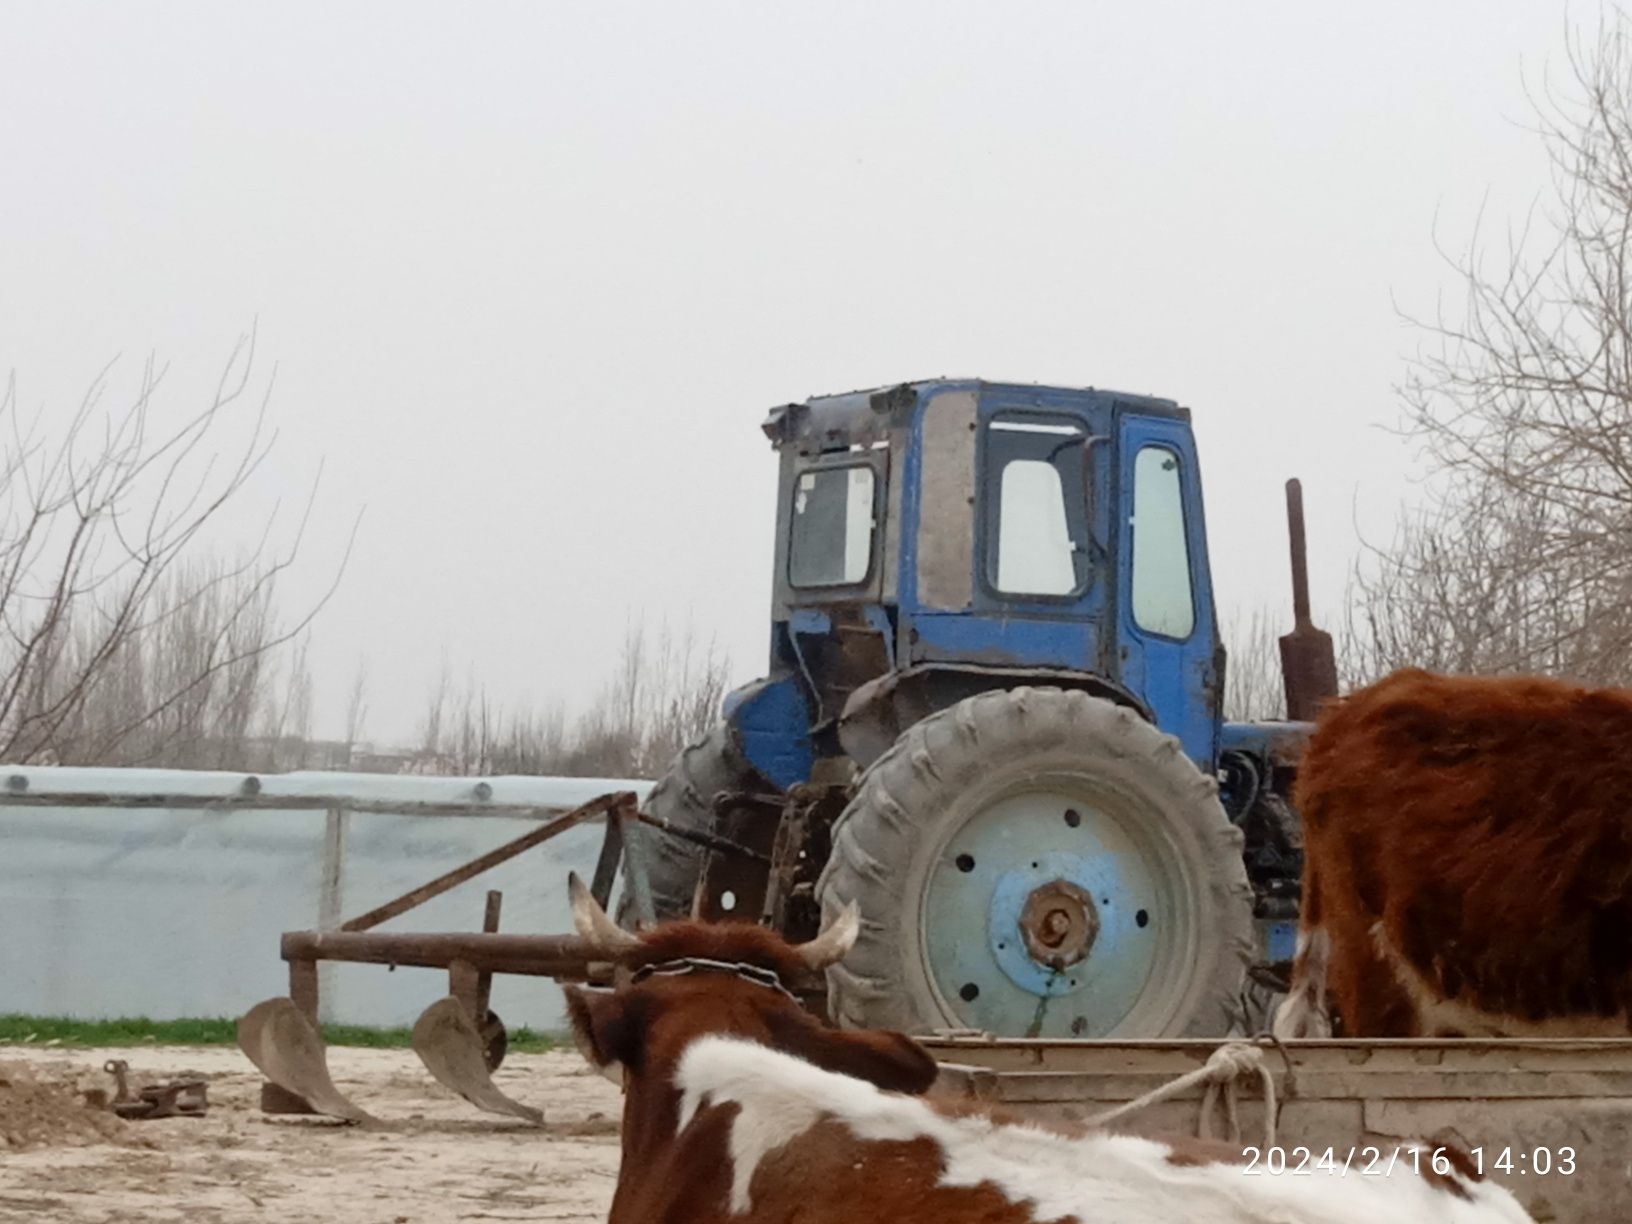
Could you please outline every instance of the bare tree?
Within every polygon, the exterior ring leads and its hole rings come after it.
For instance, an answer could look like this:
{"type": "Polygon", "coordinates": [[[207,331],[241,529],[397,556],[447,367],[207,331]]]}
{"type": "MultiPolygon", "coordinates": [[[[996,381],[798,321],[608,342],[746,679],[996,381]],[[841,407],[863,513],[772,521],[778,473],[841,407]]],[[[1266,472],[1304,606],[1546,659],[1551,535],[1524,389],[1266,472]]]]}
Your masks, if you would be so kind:
{"type": "Polygon", "coordinates": [[[13,375],[0,396],[0,736],[0,759],[19,762],[138,763],[176,760],[178,741],[205,733],[214,741],[248,731],[260,714],[266,658],[305,630],[328,595],[288,623],[274,609],[277,582],[293,563],[312,507],[309,499],[292,543],[280,550],[269,546],[272,519],[263,526],[258,544],[232,562],[200,560],[200,535],[244,486],[269,451],[265,425],[269,383],[257,400],[248,397],[254,353],[252,334],[236,345],[206,406],[166,431],[153,426],[162,372],[147,362],[130,405],[119,412],[103,409],[113,367],[104,368],[72,415],[53,432],[37,416],[24,422],[13,375]],[[248,438],[223,450],[221,436],[248,409],[248,438]]]}
{"type": "Polygon", "coordinates": [[[1352,682],[1407,663],[1460,671],[1539,670],[1618,684],[1632,681],[1632,162],[1632,64],[1628,29],[1619,15],[1605,20],[1591,39],[1568,36],[1568,80],[1561,92],[1545,84],[1535,105],[1537,131],[1551,166],[1550,194],[1497,246],[1488,245],[1478,224],[1464,251],[1444,255],[1461,288],[1460,306],[1417,323],[1429,340],[1402,390],[1408,435],[1423,444],[1432,472],[1430,506],[1404,522],[1389,547],[1372,550],[1356,571],[1346,671],[1352,682]]]}
{"type": "Polygon", "coordinates": [[[368,708],[367,699],[369,672],[368,662],[365,658],[359,661],[348,693],[345,714],[345,740],[349,751],[354,751],[365,726],[368,708]]]}
{"type": "Polygon", "coordinates": [[[607,681],[595,701],[570,724],[557,700],[536,708],[499,709],[472,676],[456,686],[445,661],[427,696],[414,767],[421,772],[558,774],[572,776],[655,777],[666,770],[684,745],[699,737],[717,720],[727,681],[727,660],[712,639],[704,643],[691,626],[675,633],[665,621],[652,637],[641,620],[627,625],[623,646],[607,681]]]}
{"type": "Polygon", "coordinates": [[[1226,717],[1245,721],[1283,718],[1285,709],[1284,689],[1280,668],[1277,627],[1273,614],[1260,606],[1244,616],[1239,611],[1227,617],[1223,629],[1226,646],[1225,690],[1224,706],[1226,717]]]}

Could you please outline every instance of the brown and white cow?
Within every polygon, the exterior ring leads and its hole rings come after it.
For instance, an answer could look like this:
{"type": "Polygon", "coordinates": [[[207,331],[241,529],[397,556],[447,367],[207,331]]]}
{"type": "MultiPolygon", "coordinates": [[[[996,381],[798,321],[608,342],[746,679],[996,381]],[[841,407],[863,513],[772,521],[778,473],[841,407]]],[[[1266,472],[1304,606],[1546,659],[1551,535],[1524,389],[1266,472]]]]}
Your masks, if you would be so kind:
{"type": "Polygon", "coordinates": [[[1305,860],[1301,927],[1291,989],[1273,1021],[1278,1036],[1446,1036],[1627,1036],[1632,1008],[1632,692],[1583,688],[1546,678],[1453,678],[1408,668],[1330,705],[1322,712],[1300,767],[1294,798],[1303,820],[1305,860]]]}
{"type": "Polygon", "coordinates": [[[1099,1224],[1521,1224],[1530,1219],[1509,1193],[1458,1168],[1436,1173],[1424,1152],[1418,1177],[1402,1156],[1391,1175],[1253,1175],[1243,1168],[1238,1150],[1093,1132],[1062,1134],[937,1102],[925,1095],[937,1071],[927,1052],[902,1034],[831,1030],[806,1014],[784,985],[843,957],[860,927],[854,906],[812,942],[795,948],[754,925],[671,923],[636,937],[615,927],[575,876],[570,885],[579,933],[624,967],[625,983],[611,991],[567,988],[570,1017],[579,1046],[596,1067],[619,1067],[625,1086],[621,1170],[608,1224],[1099,1224]]]}

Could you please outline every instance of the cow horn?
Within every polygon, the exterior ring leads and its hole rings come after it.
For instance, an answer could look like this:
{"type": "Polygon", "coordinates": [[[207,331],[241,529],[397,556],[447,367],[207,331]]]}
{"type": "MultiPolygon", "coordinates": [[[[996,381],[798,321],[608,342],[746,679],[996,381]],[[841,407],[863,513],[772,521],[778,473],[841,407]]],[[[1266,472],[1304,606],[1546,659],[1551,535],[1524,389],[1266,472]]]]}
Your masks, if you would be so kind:
{"type": "Polygon", "coordinates": [[[578,875],[574,872],[569,874],[569,895],[574,923],[579,934],[593,950],[610,955],[626,952],[641,945],[640,937],[618,926],[605,912],[578,875]]]}
{"type": "Polygon", "coordinates": [[[857,903],[853,900],[848,902],[836,919],[811,940],[797,947],[797,951],[812,972],[820,972],[842,960],[854,945],[860,932],[860,912],[857,903]]]}

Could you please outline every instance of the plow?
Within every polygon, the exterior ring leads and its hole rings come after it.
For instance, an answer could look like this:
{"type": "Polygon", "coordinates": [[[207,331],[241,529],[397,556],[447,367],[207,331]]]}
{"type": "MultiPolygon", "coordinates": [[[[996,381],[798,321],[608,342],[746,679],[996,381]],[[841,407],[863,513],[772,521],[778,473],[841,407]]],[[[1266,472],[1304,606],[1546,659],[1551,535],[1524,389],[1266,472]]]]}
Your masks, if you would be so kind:
{"type": "Polygon", "coordinates": [[[262,1073],[261,1109],[268,1114],[317,1114],[353,1124],[379,1121],[339,1090],[332,1079],[319,1023],[321,962],[355,963],[443,970],[448,976],[448,993],[425,1009],[411,1029],[410,1047],[436,1081],[484,1112],[542,1125],[543,1109],[514,1099],[496,1086],[491,1076],[503,1063],[508,1049],[508,1028],[490,1005],[492,978],[501,973],[550,978],[560,982],[611,983],[613,966],[596,958],[580,936],[501,933],[502,892],[488,890],[481,930],[466,932],[382,932],[377,927],[584,823],[604,821],[603,840],[590,891],[603,908],[619,875],[640,923],[653,920],[646,894],[641,840],[630,828],[643,824],[717,852],[753,854],[725,838],[667,827],[661,819],[640,813],[632,791],[602,795],[481,856],[330,930],[286,931],[280,945],[288,969],[290,993],[257,1003],[237,1022],[238,1047],[262,1073]]]}

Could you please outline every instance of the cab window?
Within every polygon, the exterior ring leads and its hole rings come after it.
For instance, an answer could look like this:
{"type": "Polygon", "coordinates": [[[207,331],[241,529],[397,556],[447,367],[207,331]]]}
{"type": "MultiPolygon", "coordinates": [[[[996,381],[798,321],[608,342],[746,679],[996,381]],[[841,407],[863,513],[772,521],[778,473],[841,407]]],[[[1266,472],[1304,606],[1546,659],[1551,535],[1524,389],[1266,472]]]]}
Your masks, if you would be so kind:
{"type": "Polygon", "coordinates": [[[794,491],[789,549],[789,582],[796,587],[854,586],[866,580],[870,569],[875,529],[875,474],[870,467],[857,465],[810,470],[799,475],[794,491]]]}
{"type": "Polygon", "coordinates": [[[1085,590],[1088,578],[1086,538],[1086,431],[1070,419],[1042,414],[1005,414],[994,418],[985,431],[984,494],[987,583],[1002,595],[1068,597],[1085,590]]]}
{"type": "Polygon", "coordinates": [[[1135,625],[1144,631],[1175,639],[1188,639],[1195,626],[1190,563],[1182,491],[1182,469],[1179,454],[1165,447],[1145,446],[1136,455],[1134,465],[1131,577],[1131,609],[1135,625]]]}

